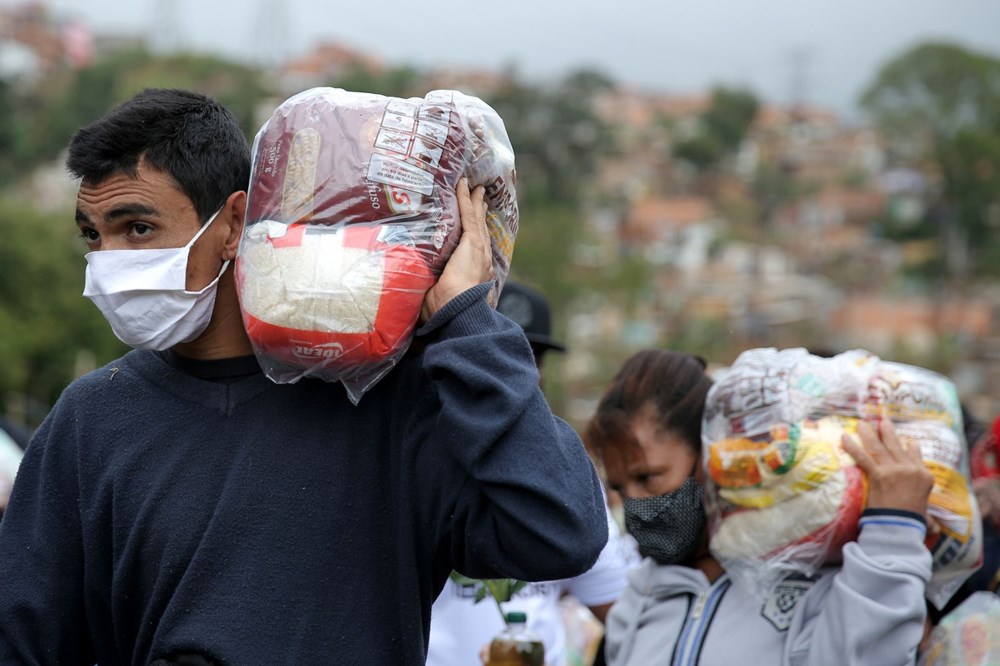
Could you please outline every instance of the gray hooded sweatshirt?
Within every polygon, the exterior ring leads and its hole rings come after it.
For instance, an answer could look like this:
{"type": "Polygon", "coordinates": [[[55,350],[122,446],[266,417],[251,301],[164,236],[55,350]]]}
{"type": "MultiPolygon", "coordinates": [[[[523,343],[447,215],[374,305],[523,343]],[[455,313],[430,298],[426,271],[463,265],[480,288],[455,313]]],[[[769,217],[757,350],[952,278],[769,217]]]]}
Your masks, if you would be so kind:
{"type": "Polygon", "coordinates": [[[844,546],[842,566],[822,569],[814,578],[786,579],[764,599],[750,595],[724,575],[711,584],[700,570],[684,566],[660,565],[648,558],[629,573],[629,585],[610,612],[606,623],[608,665],[615,666],[730,666],[738,664],[757,666],[887,666],[914,664],[923,632],[926,609],[923,590],[931,576],[931,554],[924,545],[925,525],[908,513],[865,512],[858,541],[844,546]]]}

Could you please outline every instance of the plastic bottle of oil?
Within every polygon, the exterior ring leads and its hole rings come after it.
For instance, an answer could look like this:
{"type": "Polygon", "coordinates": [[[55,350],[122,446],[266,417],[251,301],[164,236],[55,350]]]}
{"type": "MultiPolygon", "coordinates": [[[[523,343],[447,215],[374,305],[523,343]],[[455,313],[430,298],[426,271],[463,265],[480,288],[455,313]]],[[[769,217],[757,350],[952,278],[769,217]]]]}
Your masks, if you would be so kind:
{"type": "Polygon", "coordinates": [[[540,638],[526,627],[527,618],[526,613],[513,611],[506,614],[507,627],[491,641],[489,652],[489,666],[544,666],[544,647],[540,638]]]}

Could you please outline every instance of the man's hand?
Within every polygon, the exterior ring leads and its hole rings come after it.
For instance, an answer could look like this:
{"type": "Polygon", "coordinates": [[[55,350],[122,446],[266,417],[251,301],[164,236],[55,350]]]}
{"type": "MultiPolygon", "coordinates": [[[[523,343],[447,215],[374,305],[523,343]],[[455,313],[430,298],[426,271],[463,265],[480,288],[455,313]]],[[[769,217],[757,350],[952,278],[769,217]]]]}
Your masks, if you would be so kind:
{"type": "Polygon", "coordinates": [[[491,244],[486,221],[486,205],[484,201],[484,187],[478,186],[470,193],[467,179],[463,177],[459,181],[456,191],[462,227],[462,232],[459,243],[446,265],[438,281],[427,293],[421,309],[420,323],[424,323],[451,300],[471,287],[493,279],[491,244]]]}
{"type": "Polygon", "coordinates": [[[881,418],[878,422],[879,434],[869,422],[861,422],[858,427],[859,443],[856,437],[844,435],[842,439],[844,450],[852,456],[866,475],[869,482],[867,508],[892,509],[909,511],[924,516],[926,512],[929,497],[934,481],[932,474],[923,463],[919,446],[911,446],[904,450],[899,441],[889,418],[881,418]]]}

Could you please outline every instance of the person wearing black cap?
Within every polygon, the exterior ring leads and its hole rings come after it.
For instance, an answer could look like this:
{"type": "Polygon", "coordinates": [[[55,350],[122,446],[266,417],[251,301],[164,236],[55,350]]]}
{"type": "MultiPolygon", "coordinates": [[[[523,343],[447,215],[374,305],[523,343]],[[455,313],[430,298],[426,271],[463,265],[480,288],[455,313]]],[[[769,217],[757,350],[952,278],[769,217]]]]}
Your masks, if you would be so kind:
{"type": "Polygon", "coordinates": [[[551,336],[551,317],[550,308],[546,299],[539,291],[527,285],[508,279],[505,284],[498,300],[497,310],[522,327],[534,353],[536,365],[541,373],[544,354],[548,351],[566,352],[566,347],[551,336]]]}
{"type": "MultiPolygon", "coordinates": [[[[529,628],[542,638],[545,648],[545,658],[547,666],[564,666],[573,662],[571,642],[564,624],[559,599],[570,593],[602,623],[612,604],[626,588],[626,570],[639,559],[628,543],[622,540],[618,525],[608,514],[609,538],[595,565],[588,571],[576,577],[552,581],[530,583],[502,605],[505,611],[526,611],[529,628]]],[[[476,604],[477,586],[449,580],[433,605],[427,666],[460,666],[476,663],[482,649],[503,627],[503,617],[489,603],[476,604]]],[[[565,352],[567,348],[551,336],[551,314],[548,302],[539,291],[527,285],[508,279],[500,293],[496,310],[521,327],[532,349],[539,372],[539,385],[542,385],[542,365],[545,354],[550,351],[565,352]]]]}

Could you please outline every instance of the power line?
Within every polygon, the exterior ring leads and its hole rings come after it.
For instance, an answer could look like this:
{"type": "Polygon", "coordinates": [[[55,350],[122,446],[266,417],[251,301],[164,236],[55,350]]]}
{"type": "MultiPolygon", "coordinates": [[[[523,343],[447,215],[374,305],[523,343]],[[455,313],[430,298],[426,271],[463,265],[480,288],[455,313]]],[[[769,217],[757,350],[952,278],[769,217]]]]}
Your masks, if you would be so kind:
{"type": "Polygon", "coordinates": [[[285,62],[291,54],[290,41],[290,6],[286,0],[259,0],[257,14],[254,29],[251,33],[248,52],[253,60],[263,67],[274,67],[285,62]]]}
{"type": "Polygon", "coordinates": [[[811,47],[799,46],[789,51],[789,67],[790,73],[789,86],[789,101],[793,108],[801,108],[806,102],[809,94],[810,80],[810,71],[813,58],[813,51],[811,47]]]}
{"type": "Polygon", "coordinates": [[[154,51],[160,53],[173,53],[179,51],[183,46],[181,42],[180,17],[176,0],[156,0],[148,41],[154,51]]]}

